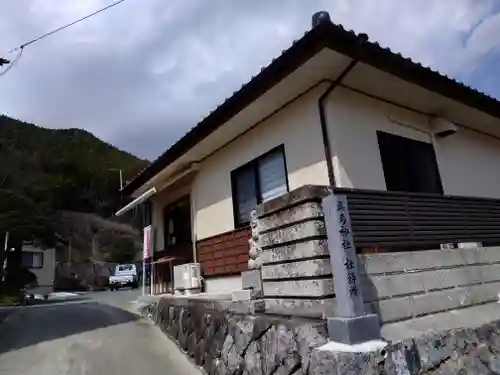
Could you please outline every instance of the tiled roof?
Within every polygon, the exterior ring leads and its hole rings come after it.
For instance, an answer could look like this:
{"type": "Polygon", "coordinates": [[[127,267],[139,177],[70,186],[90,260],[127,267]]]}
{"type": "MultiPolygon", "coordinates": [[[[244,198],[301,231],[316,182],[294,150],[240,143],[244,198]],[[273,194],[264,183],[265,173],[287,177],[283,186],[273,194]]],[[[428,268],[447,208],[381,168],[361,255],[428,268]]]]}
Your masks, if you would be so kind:
{"type": "Polygon", "coordinates": [[[323,48],[329,48],[334,50],[394,75],[469,106],[476,108],[493,116],[500,118],[500,103],[492,97],[411,59],[380,45],[376,42],[368,42],[366,34],[357,34],[352,30],[347,30],[341,25],[337,25],[330,22],[323,22],[305,33],[303,37],[295,41],[268,65],[227,98],[206,117],[196,125],[147,167],[142,170],[134,179],[123,188],[122,192],[126,195],[130,194],[214,131],[272,87],[323,48]]]}

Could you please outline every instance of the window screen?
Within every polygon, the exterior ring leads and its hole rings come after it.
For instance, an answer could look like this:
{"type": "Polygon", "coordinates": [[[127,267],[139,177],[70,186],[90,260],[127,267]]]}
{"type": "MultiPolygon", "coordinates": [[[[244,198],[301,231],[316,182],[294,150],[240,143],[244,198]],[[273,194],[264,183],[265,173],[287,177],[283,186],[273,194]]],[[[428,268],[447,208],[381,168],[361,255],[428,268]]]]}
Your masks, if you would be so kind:
{"type": "Polygon", "coordinates": [[[264,202],[279,196],[287,192],[287,185],[286,174],[284,164],[283,155],[279,150],[270,153],[258,160],[258,180],[260,184],[261,197],[264,202]]]}
{"type": "Polygon", "coordinates": [[[248,224],[250,213],[258,204],[272,199],[288,192],[287,176],[286,172],[283,146],[280,146],[232,172],[233,198],[233,202],[235,221],[236,226],[242,226],[248,224]]]}

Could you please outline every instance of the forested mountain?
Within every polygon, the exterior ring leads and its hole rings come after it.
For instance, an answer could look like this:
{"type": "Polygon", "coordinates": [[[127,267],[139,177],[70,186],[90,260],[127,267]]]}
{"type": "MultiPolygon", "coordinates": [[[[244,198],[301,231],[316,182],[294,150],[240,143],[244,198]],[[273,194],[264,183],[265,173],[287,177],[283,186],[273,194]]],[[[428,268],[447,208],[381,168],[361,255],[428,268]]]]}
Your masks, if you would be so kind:
{"type": "Polygon", "coordinates": [[[64,228],[58,228],[61,224],[61,212],[91,213],[104,218],[110,217],[120,204],[119,191],[119,169],[123,170],[124,180],[130,179],[149,163],[100,140],[88,132],[80,129],[48,129],[0,115],[0,234],[8,231],[27,240],[35,240],[49,242],[53,241],[55,233],[64,232],[64,228]]]}

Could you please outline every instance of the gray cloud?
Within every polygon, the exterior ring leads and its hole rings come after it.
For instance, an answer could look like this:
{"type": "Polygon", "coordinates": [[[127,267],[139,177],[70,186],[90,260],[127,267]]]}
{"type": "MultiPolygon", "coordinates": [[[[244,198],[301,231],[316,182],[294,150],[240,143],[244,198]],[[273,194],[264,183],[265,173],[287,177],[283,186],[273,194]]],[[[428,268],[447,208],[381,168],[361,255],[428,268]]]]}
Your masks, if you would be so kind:
{"type": "MultiPolygon", "coordinates": [[[[0,79],[0,112],[47,127],[82,127],[101,138],[139,156],[153,159],[240,86],[310,27],[310,17],[313,12],[324,9],[329,10],[334,21],[360,32],[368,32],[372,39],[445,72],[467,80],[476,79],[475,68],[479,66],[485,56],[498,51],[498,38],[486,38],[500,32],[500,16],[496,15],[493,1],[483,0],[406,1],[384,0],[369,3],[359,0],[278,1],[274,0],[237,1],[231,0],[191,1],[129,0],[107,12],[27,48],[17,66],[0,79]]],[[[0,7],[0,54],[25,41],[110,3],[110,0],[67,1],[51,0],[37,1],[17,0],[1,2],[0,7]]]]}

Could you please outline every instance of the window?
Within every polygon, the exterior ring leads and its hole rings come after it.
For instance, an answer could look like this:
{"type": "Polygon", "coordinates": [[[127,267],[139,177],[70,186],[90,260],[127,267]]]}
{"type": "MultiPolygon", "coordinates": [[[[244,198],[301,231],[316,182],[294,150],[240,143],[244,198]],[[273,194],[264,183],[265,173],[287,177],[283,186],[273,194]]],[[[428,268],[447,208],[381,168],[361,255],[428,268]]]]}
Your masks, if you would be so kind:
{"type": "Polygon", "coordinates": [[[152,224],[152,202],[149,200],[144,202],[141,206],[143,226],[144,227],[148,226],[152,224]]]}
{"type": "Polygon", "coordinates": [[[164,227],[164,240],[165,246],[170,246],[190,244],[192,242],[191,233],[191,212],[190,197],[187,196],[172,204],[167,206],[163,209],[164,227]]]}
{"type": "Polygon", "coordinates": [[[32,268],[43,268],[43,252],[39,252],[23,251],[22,254],[22,263],[23,267],[32,268]]]}
{"type": "Polygon", "coordinates": [[[249,224],[249,220],[250,212],[259,204],[279,196],[289,191],[288,185],[284,150],[284,146],[281,145],[247,164],[233,171],[231,175],[233,198],[233,208],[236,228],[249,224]]]}
{"type": "Polygon", "coordinates": [[[434,150],[431,144],[406,138],[388,133],[377,131],[378,142],[383,166],[387,190],[392,191],[396,191],[443,194],[442,186],[434,150]]]}

